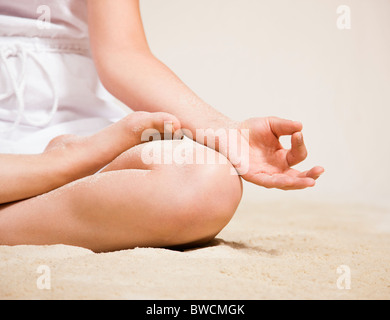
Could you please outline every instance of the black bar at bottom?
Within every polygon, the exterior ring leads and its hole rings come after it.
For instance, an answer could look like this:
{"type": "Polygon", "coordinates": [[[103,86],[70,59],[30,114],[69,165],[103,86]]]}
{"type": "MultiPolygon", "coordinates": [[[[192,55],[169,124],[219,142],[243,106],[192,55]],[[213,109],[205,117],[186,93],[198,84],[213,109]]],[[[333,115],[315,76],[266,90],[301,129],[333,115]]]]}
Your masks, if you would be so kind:
{"type": "Polygon", "coordinates": [[[209,319],[221,318],[238,319],[247,319],[251,316],[259,314],[259,306],[262,302],[253,300],[247,301],[231,300],[202,301],[204,300],[178,300],[148,301],[143,300],[141,301],[134,301],[130,302],[132,306],[132,311],[138,315],[137,319],[196,319],[200,318],[209,319]]]}

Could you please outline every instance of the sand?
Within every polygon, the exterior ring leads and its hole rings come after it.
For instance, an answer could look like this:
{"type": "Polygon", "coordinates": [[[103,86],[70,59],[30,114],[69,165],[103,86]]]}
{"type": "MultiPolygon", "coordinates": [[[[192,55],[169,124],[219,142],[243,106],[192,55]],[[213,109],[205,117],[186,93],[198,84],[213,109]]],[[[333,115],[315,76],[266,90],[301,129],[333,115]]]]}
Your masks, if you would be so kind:
{"type": "Polygon", "coordinates": [[[241,205],[236,215],[227,228],[220,233],[215,241],[208,246],[182,252],[163,249],[139,248],[109,253],[97,254],[82,248],[61,245],[49,246],[0,246],[0,298],[5,299],[390,299],[390,212],[383,209],[354,205],[326,204],[288,201],[282,204],[278,203],[259,204],[246,202],[241,205]],[[37,282],[43,274],[36,273],[41,264],[50,270],[50,289],[39,289],[37,282]],[[350,289],[348,289],[348,273],[346,268],[350,269],[350,289]],[[336,272],[339,266],[346,266],[340,274],[336,272]]]}

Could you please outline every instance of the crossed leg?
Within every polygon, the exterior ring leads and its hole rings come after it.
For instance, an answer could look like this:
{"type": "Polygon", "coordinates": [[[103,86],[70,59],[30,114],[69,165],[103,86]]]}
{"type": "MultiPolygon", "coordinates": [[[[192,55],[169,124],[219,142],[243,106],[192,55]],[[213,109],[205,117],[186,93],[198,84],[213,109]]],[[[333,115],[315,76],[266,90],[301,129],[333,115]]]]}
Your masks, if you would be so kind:
{"type": "Polygon", "coordinates": [[[112,162],[100,173],[80,179],[43,195],[0,207],[0,244],[8,245],[29,244],[45,245],[54,244],[64,244],[85,247],[97,252],[117,250],[138,247],[168,247],[206,242],[214,238],[226,225],[232,217],[240,201],[242,193],[241,179],[236,175],[231,174],[232,165],[228,162],[213,164],[195,164],[193,156],[198,150],[208,154],[217,152],[193,142],[175,141],[160,141],[153,144],[173,144],[174,149],[179,147],[186,154],[184,164],[147,164],[141,159],[143,148],[148,147],[149,143],[134,147],[122,154],[112,162]]]}

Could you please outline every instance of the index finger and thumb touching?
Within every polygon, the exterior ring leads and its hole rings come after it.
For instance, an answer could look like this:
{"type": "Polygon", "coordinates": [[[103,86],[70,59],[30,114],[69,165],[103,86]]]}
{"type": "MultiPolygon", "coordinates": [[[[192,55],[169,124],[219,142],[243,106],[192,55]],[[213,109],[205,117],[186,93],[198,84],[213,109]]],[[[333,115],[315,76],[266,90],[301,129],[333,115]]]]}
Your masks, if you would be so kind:
{"type": "MultiPolygon", "coordinates": [[[[307,158],[307,150],[304,141],[302,132],[303,126],[301,122],[272,117],[270,120],[271,129],[277,138],[283,135],[291,135],[291,148],[286,155],[289,166],[293,166],[301,162],[307,158]]],[[[324,168],[317,166],[309,170],[302,173],[301,177],[308,177],[313,179],[317,179],[324,171],[324,168]]]]}
{"type": "Polygon", "coordinates": [[[294,133],[302,131],[303,126],[301,122],[283,119],[276,117],[270,117],[269,120],[269,124],[272,131],[274,135],[278,138],[281,136],[286,135],[293,135],[294,133]]]}
{"type": "Polygon", "coordinates": [[[302,132],[296,132],[292,134],[291,139],[291,148],[287,153],[287,161],[289,165],[289,166],[293,166],[301,162],[306,159],[307,155],[307,151],[306,147],[304,143],[303,136],[302,132]]]}

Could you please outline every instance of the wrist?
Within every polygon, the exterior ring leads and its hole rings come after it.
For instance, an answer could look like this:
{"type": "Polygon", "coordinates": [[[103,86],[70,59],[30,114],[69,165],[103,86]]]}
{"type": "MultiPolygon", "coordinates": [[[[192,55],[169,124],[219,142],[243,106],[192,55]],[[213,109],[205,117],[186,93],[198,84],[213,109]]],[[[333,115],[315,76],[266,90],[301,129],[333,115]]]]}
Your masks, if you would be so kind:
{"type": "Polygon", "coordinates": [[[228,141],[226,147],[226,156],[227,158],[235,168],[240,175],[244,174],[248,171],[249,165],[249,128],[245,121],[243,122],[235,122],[231,130],[229,130],[228,141]]]}
{"type": "Polygon", "coordinates": [[[229,159],[229,152],[230,146],[233,140],[235,140],[239,133],[240,122],[229,119],[225,119],[222,121],[212,122],[207,124],[207,129],[195,129],[195,139],[197,142],[217,151],[222,154],[229,159]]]}

